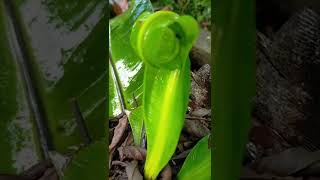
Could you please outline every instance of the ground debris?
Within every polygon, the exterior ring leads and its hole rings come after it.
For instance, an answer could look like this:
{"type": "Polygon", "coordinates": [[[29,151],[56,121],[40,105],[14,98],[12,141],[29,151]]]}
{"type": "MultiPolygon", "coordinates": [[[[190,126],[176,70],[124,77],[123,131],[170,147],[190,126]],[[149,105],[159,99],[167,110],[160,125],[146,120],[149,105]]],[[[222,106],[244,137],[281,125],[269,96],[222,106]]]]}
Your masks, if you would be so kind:
{"type": "Polygon", "coordinates": [[[111,163],[113,158],[114,152],[118,144],[123,140],[125,132],[128,128],[128,121],[127,116],[123,116],[119,121],[118,125],[115,127],[114,134],[111,142],[109,146],[109,170],[111,167],[111,163]]]}
{"type": "Polygon", "coordinates": [[[129,163],[127,163],[127,165],[125,169],[127,174],[128,180],[143,180],[143,177],[140,172],[138,166],[138,161],[135,160],[129,163]]]}
{"type": "Polygon", "coordinates": [[[200,138],[205,136],[210,133],[210,131],[207,126],[203,125],[205,124],[198,120],[190,120],[186,119],[185,122],[184,126],[184,130],[190,134],[190,135],[200,138]]]}
{"type": "Polygon", "coordinates": [[[146,156],[146,150],[142,148],[134,146],[123,146],[125,147],[120,147],[118,148],[120,159],[122,162],[125,159],[131,159],[138,160],[142,161],[145,160],[146,156]]]}
{"type": "Polygon", "coordinates": [[[204,64],[200,69],[195,72],[192,72],[191,75],[192,80],[191,83],[191,101],[189,105],[193,111],[198,109],[205,108],[209,109],[210,105],[210,93],[211,73],[211,69],[209,64],[204,64]]]}

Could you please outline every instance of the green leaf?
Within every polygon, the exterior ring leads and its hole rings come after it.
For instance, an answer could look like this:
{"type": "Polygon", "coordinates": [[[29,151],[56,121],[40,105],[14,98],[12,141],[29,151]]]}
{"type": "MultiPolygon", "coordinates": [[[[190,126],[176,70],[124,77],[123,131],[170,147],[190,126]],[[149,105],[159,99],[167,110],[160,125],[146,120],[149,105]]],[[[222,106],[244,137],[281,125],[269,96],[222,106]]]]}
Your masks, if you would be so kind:
{"type": "Polygon", "coordinates": [[[108,163],[106,153],[107,148],[107,144],[103,141],[96,141],[95,143],[91,144],[83,149],[80,150],[72,159],[72,160],[64,172],[63,180],[72,180],[81,179],[85,180],[96,179],[106,180],[108,177],[107,178],[108,163]]]}
{"type": "Polygon", "coordinates": [[[5,9],[4,1],[0,1],[0,79],[0,157],[0,172],[7,174],[18,174],[39,163],[42,159],[39,142],[37,136],[36,126],[34,120],[34,114],[30,106],[29,95],[25,87],[24,76],[18,62],[16,54],[20,53],[17,48],[11,48],[15,45],[13,38],[14,31],[12,29],[9,22],[10,18],[5,9]]]}
{"type": "Polygon", "coordinates": [[[77,127],[74,114],[71,107],[71,99],[75,98],[78,102],[90,135],[93,140],[103,138],[106,132],[106,100],[107,64],[108,54],[105,47],[107,40],[108,33],[106,30],[108,20],[107,15],[103,10],[107,5],[106,0],[95,0],[89,1],[81,0],[76,2],[72,0],[45,0],[41,1],[25,0],[22,4],[16,1],[7,1],[15,4],[14,9],[18,30],[19,28],[21,38],[24,42],[25,56],[37,95],[41,102],[41,107],[47,124],[51,142],[51,148],[56,150],[61,153],[67,153],[70,147],[80,145],[81,139],[77,127]],[[42,12],[31,15],[30,10],[33,12],[42,12]]]}
{"type": "MultiPolygon", "coordinates": [[[[134,23],[141,14],[146,11],[152,11],[152,7],[149,0],[135,0],[130,8],[126,12],[119,16],[111,20],[109,24],[110,51],[112,64],[110,65],[112,69],[111,70],[115,72],[115,77],[112,84],[119,84],[118,94],[119,93],[123,99],[124,103],[124,107],[129,118],[130,124],[133,132],[134,138],[136,144],[140,144],[141,140],[141,135],[143,124],[143,116],[139,117],[142,113],[139,107],[142,105],[143,80],[144,70],[144,65],[142,60],[141,60],[133,49],[130,43],[130,34],[134,23]],[[135,108],[139,108],[136,112],[135,108]]],[[[116,100],[111,92],[109,95],[109,103],[116,100]]],[[[112,113],[114,106],[109,109],[109,114],[113,114],[112,113]]]]}
{"type": "Polygon", "coordinates": [[[141,140],[143,125],[143,106],[141,106],[131,111],[133,112],[128,113],[129,115],[128,117],[129,121],[133,134],[135,144],[139,146],[141,144],[141,140]]]}
{"type": "Polygon", "coordinates": [[[128,110],[132,110],[142,104],[143,78],[143,72],[144,66],[142,61],[137,55],[134,51],[130,44],[130,35],[132,27],[139,15],[145,11],[152,11],[152,7],[149,0],[135,0],[130,8],[126,12],[110,21],[109,35],[110,41],[110,49],[111,59],[114,66],[114,70],[118,80],[119,80],[120,90],[123,96],[125,108],[128,110]]]}
{"type": "Polygon", "coordinates": [[[194,19],[188,16],[180,16],[172,12],[164,11],[159,11],[155,13],[146,13],[142,14],[135,24],[131,36],[131,43],[139,56],[145,63],[146,67],[144,77],[143,105],[144,109],[144,118],[147,136],[147,154],[145,168],[145,177],[148,179],[156,179],[159,173],[168,162],[175,151],[183,125],[188,101],[190,85],[190,61],[188,58],[188,53],[197,37],[199,31],[197,23],[194,19]]]}
{"type": "Polygon", "coordinates": [[[211,178],[211,149],[209,146],[209,135],[208,135],[204,137],[196,144],[188,155],[180,171],[177,176],[179,180],[196,180],[194,179],[201,180],[210,180],[211,178]]]}
{"type": "Polygon", "coordinates": [[[239,180],[241,164],[245,147],[248,137],[248,132],[250,127],[252,106],[252,99],[255,93],[255,38],[256,32],[255,25],[254,0],[248,0],[243,1],[235,0],[230,0],[228,1],[214,1],[214,17],[216,29],[214,48],[214,64],[212,92],[212,101],[214,125],[214,133],[213,140],[214,144],[213,155],[213,169],[212,173],[213,179],[220,180],[239,180]]]}
{"type": "Polygon", "coordinates": [[[184,122],[184,119],[187,108],[188,98],[190,86],[190,63],[187,59],[183,69],[170,70],[164,69],[156,69],[149,65],[146,69],[146,73],[144,101],[144,110],[145,124],[147,136],[147,156],[145,168],[145,174],[147,178],[155,179],[159,173],[169,161],[175,150],[177,145],[184,122]]]}

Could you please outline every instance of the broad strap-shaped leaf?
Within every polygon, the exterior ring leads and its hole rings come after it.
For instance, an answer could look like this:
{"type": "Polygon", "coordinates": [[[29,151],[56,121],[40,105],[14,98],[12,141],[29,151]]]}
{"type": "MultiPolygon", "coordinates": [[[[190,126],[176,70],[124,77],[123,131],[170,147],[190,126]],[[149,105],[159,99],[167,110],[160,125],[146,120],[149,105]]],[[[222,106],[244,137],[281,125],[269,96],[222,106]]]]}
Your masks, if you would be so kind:
{"type": "Polygon", "coordinates": [[[107,178],[107,169],[108,169],[107,165],[108,165],[106,153],[107,145],[105,140],[103,141],[97,141],[80,150],[72,159],[72,160],[66,169],[63,176],[62,180],[78,180],[76,179],[91,180],[89,179],[106,180],[107,178]]]}
{"type": "Polygon", "coordinates": [[[147,12],[141,15],[135,24],[131,34],[131,43],[139,56],[145,63],[146,67],[144,77],[143,105],[144,109],[144,118],[147,136],[147,155],[145,167],[145,176],[149,179],[155,179],[164,166],[168,163],[176,148],[183,125],[185,114],[187,107],[190,84],[190,62],[188,58],[188,53],[197,37],[199,31],[197,23],[194,19],[189,16],[180,16],[172,12],[166,11],[159,11],[155,13],[147,12]]]}
{"type": "Polygon", "coordinates": [[[11,174],[18,174],[30,168],[42,160],[42,155],[39,140],[37,137],[36,126],[34,119],[35,115],[32,110],[29,99],[30,95],[25,86],[23,71],[19,64],[18,56],[14,55],[21,53],[18,48],[13,48],[16,44],[14,38],[14,31],[10,25],[10,17],[5,9],[4,1],[0,1],[0,79],[0,173],[11,174]]]}
{"type": "Polygon", "coordinates": [[[214,65],[212,91],[212,99],[214,126],[214,133],[213,140],[214,144],[213,155],[213,163],[212,178],[216,180],[239,180],[243,155],[248,138],[248,134],[252,117],[251,118],[252,108],[252,100],[255,94],[255,78],[256,80],[255,65],[256,46],[255,39],[256,34],[254,6],[255,7],[254,0],[239,1],[237,0],[231,0],[227,1],[214,1],[214,17],[216,29],[214,39],[214,65]]]}
{"type": "Polygon", "coordinates": [[[178,180],[196,180],[194,179],[201,180],[210,180],[211,178],[211,149],[209,146],[209,135],[203,137],[194,147],[188,155],[178,175],[178,180]]]}
{"type": "Polygon", "coordinates": [[[164,166],[168,163],[176,148],[184,122],[187,105],[190,86],[190,63],[188,59],[183,69],[177,69],[173,71],[164,69],[156,69],[150,66],[146,67],[146,72],[144,110],[145,124],[147,136],[147,158],[145,168],[145,174],[147,178],[155,179],[164,166]]]}
{"type": "Polygon", "coordinates": [[[61,153],[67,153],[70,147],[79,145],[81,142],[72,106],[71,99],[75,98],[78,103],[85,120],[89,133],[93,140],[99,139],[105,136],[106,131],[106,102],[107,62],[106,43],[108,34],[106,30],[107,24],[107,12],[102,10],[108,6],[106,0],[94,0],[90,1],[82,0],[78,1],[68,0],[43,0],[39,1],[27,0],[17,4],[20,0],[13,0],[11,1],[5,1],[11,3],[13,7],[16,20],[17,29],[20,33],[19,35],[24,43],[24,57],[34,84],[44,118],[45,123],[48,127],[48,133],[50,137],[50,144],[51,148],[61,153]]]}

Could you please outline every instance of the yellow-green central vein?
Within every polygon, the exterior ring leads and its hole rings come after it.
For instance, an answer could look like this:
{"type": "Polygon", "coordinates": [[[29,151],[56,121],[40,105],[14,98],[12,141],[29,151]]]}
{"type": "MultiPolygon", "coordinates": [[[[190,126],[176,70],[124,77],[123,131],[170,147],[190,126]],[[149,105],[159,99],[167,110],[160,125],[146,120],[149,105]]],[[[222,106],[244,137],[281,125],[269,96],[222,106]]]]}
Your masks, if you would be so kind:
{"type": "Polygon", "coordinates": [[[159,126],[157,126],[156,135],[155,140],[157,140],[157,148],[153,148],[151,152],[146,156],[150,157],[147,160],[146,167],[147,171],[145,172],[150,172],[150,174],[154,179],[157,174],[156,170],[160,168],[153,166],[150,163],[154,162],[159,166],[156,162],[160,162],[161,155],[163,154],[165,149],[166,143],[166,136],[162,136],[167,134],[166,130],[167,130],[169,123],[169,118],[172,106],[173,100],[172,102],[172,98],[175,94],[175,90],[179,81],[179,76],[181,71],[177,69],[171,72],[168,78],[168,81],[166,85],[165,92],[163,92],[164,96],[163,102],[161,107],[163,107],[161,115],[159,121],[159,126]]]}

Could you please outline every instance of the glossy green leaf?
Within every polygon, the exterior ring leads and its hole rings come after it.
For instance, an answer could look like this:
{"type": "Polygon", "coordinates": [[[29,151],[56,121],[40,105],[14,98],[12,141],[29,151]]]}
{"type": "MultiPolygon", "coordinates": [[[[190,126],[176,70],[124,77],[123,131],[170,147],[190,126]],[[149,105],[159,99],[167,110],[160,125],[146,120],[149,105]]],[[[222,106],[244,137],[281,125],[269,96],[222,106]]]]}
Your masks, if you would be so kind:
{"type": "Polygon", "coordinates": [[[177,177],[178,179],[179,180],[196,180],[194,179],[201,180],[211,180],[211,149],[209,146],[209,135],[204,137],[196,144],[188,155],[177,177]]]}
{"type": "Polygon", "coordinates": [[[12,47],[14,46],[12,33],[14,33],[9,26],[9,17],[7,13],[5,13],[4,1],[0,1],[0,78],[0,173],[14,174],[18,174],[28,169],[42,160],[42,156],[37,136],[36,127],[34,121],[34,115],[29,105],[28,96],[23,78],[23,74],[20,68],[16,54],[21,53],[13,50],[18,50],[12,47]]]}
{"type": "Polygon", "coordinates": [[[143,106],[140,106],[129,113],[128,117],[129,121],[132,131],[134,139],[135,144],[139,146],[141,144],[141,140],[143,125],[143,106]]]}
{"type": "Polygon", "coordinates": [[[159,11],[155,13],[147,13],[142,14],[135,24],[131,36],[131,43],[139,56],[146,64],[143,96],[144,118],[147,136],[147,155],[145,167],[145,177],[148,179],[155,179],[164,166],[168,163],[176,148],[180,135],[183,126],[188,100],[190,85],[190,61],[188,58],[188,53],[197,37],[199,31],[197,23],[194,19],[188,16],[180,16],[172,12],[164,11],[159,11]]]}
{"type": "MultiPolygon", "coordinates": [[[[108,4],[106,0],[94,0],[90,1],[84,0],[75,1],[71,0],[44,0],[40,1],[28,0],[0,1],[0,27],[1,33],[0,40],[0,116],[5,118],[0,120],[0,137],[7,137],[0,139],[0,173],[20,172],[33,165],[42,157],[37,158],[34,145],[37,139],[33,135],[40,137],[39,133],[35,134],[33,126],[33,115],[27,105],[36,104],[40,110],[44,124],[48,126],[50,150],[56,150],[60,153],[68,152],[69,148],[73,148],[81,143],[79,130],[76,124],[71,100],[76,99],[78,103],[86,125],[93,140],[100,139],[106,135],[106,96],[107,66],[106,62],[108,53],[105,47],[108,35],[106,31],[108,19],[106,8],[108,4]],[[18,37],[18,43],[10,42],[10,46],[6,44],[7,27],[2,29],[2,24],[11,25],[7,22],[2,23],[3,11],[2,2],[9,6],[6,10],[12,20],[12,35],[18,37]],[[19,65],[24,64],[23,68],[30,77],[30,82],[23,82],[22,74],[15,63],[15,59],[10,56],[10,49],[17,51],[12,53],[19,61],[19,65]],[[33,89],[28,87],[28,96],[36,96],[39,101],[27,102],[24,90],[26,85],[32,84],[33,89]],[[7,83],[1,84],[1,80],[7,83]]],[[[84,168],[87,172],[83,170],[75,174],[66,172],[66,178],[75,179],[93,179],[87,175],[93,173],[92,167],[95,171],[95,176],[99,179],[106,179],[107,163],[107,148],[105,144],[97,149],[97,142],[77,154],[69,170],[79,168],[77,162],[85,166],[90,166],[84,168]],[[96,155],[87,157],[91,151],[96,155]],[[77,175],[81,177],[72,178],[77,175]]],[[[39,116],[38,111],[34,113],[39,116]]]]}
{"type": "Polygon", "coordinates": [[[79,151],[72,159],[72,160],[66,169],[64,173],[62,180],[76,180],[81,179],[86,180],[95,179],[100,180],[105,180],[109,177],[107,177],[108,163],[106,154],[107,144],[103,141],[98,141],[80,150],[79,151]]]}
{"type": "MultiPolygon", "coordinates": [[[[105,46],[107,42],[107,34],[106,29],[108,20],[106,12],[103,11],[107,4],[105,0],[84,1],[60,0],[46,0],[40,1],[26,0],[22,3],[16,3],[14,10],[17,18],[18,28],[21,32],[21,39],[25,42],[26,54],[26,58],[39,98],[42,102],[41,106],[48,126],[52,148],[61,153],[67,153],[70,147],[77,146],[81,141],[70,99],[74,98],[78,101],[80,108],[85,120],[86,125],[93,140],[98,139],[105,136],[106,128],[106,105],[107,59],[108,59],[105,46]]],[[[20,2],[18,0],[10,2],[20,2]]]]}
{"type": "Polygon", "coordinates": [[[114,65],[117,78],[118,76],[119,83],[124,100],[125,107],[127,110],[131,110],[137,107],[142,104],[143,78],[143,72],[144,66],[142,61],[136,54],[130,44],[130,33],[133,25],[139,15],[145,11],[152,11],[152,7],[149,0],[135,0],[130,8],[126,12],[110,21],[110,29],[109,33],[110,43],[110,51],[112,62],[114,65]]]}
{"type": "Polygon", "coordinates": [[[254,0],[248,0],[242,1],[236,0],[231,0],[227,1],[213,1],[213,8],[216,31],[215,37],[213,73],[212,97],[212,101],[214,125],[214,133],[213,140],[214,144],[213,155],[213,168],[212,175],[214,180],[239,180],[241,165],[246,143],[248,139],[248,132],[250,127],[252,106],[252,100],[255,93],[255,51],[255,40],[256,32],[255,25],[254,0]]]}
{"type": "MultiPolygon", "coordinates": [[[[109,26],[110,49],[109,49],[111,57],[112,62],[111,66],[112,70],[115,74],[116,78],[113,79],[114,83],[112,84],[118,83],[119,85],[118,93],[120,93],[123,99],[126,112],[128,116],[133,133],[135,142],[136,144],[140,144],[141,140],[141,135],[143,124],[143,117],[139,117],[142,110],[139,110],[142,103],[143,81],[144,70],[144,66],[143,62],[136,53],[132,47],[130,43],[130,36],[133,25],[136,20],[143,12],[148,11],[152,11],[152,7],[149,0],[135,0],[129,9],[124,13],[111,20],[109,26]],[[138,108],[138,110],[134,109],[138,108]]],[[[113,96],[113,94],[109,89],[109,103],[116,100],[113,96]]],[[[109,110],[114,109],[114,107],[110,107],[109,110]]],[[[113,112],[108,112],[111,114],[113,112]]]]}

